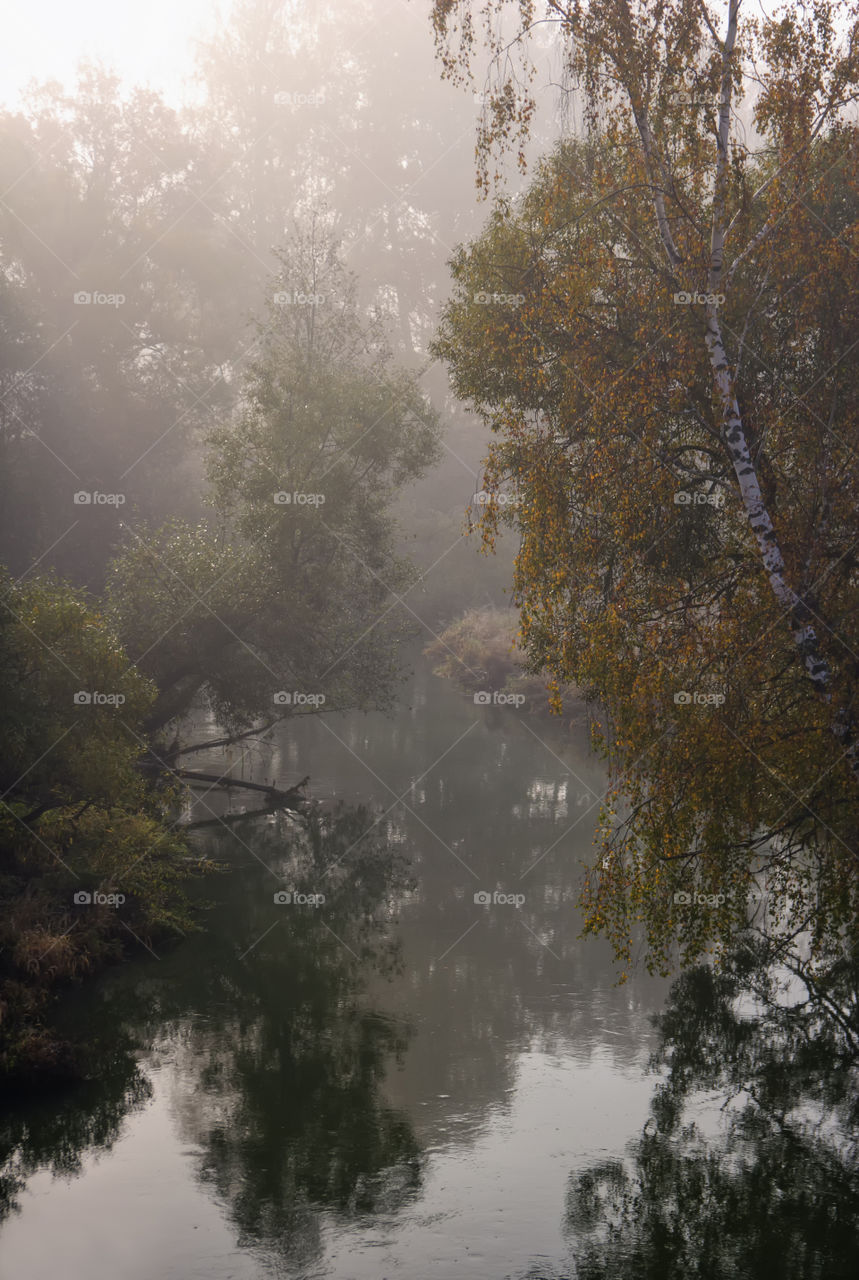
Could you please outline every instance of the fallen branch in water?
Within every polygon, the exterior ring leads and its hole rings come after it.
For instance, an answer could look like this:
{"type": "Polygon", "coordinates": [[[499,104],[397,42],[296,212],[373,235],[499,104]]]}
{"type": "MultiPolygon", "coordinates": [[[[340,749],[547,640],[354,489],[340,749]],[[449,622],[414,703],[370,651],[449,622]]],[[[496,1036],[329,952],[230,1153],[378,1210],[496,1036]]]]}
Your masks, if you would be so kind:
{"type": "Polygon", "coordinates": [[[250,791],[261,792],[267,795],[272,803],[282,807],[298,809],[309,802],[303,791],[309,781],[309,775],[292,787],[281,791],[276,786],[237,779],[227,774],[219,775],[184,769],[179,769],[171,772],[178,780],[191,783],[197,782],[211,786],[221,786],[227,788],[240,788],[250,791]]]}

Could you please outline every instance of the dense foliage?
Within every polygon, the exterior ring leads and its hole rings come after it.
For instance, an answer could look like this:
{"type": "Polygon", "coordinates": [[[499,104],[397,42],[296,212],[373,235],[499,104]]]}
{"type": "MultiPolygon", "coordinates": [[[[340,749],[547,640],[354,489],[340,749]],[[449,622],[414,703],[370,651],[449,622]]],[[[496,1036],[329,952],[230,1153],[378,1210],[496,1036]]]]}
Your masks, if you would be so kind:
{"type": "Polygon", "coordinates": [[[0,931],[0,1074],[32,1079],[39,1073],[62,1074],[75,1068],[68,1049],[51,1033],[48,1018],[52,994],[68,982],[123,954],[127,942],[149,947],[158,935],[192,927],[182,886],[185,840],[162,816],[162,807],[147,790],[136,766],[146,745],[142,724],[156,694],[153,686],[132,667],[109,624],[69,587],[48,581],[16,583],[4,577],[0,607],[0,664],[4,693],[0,715],[0,894],[4,903],[0,931]]]}
{"type": "MultiPolygon", "coordinates": [[[[435,351],[450,364],[455,390],[479,410],[494,432],[479,520],[490,543],[500,523],[512,523],[522,540],[515,573],[524,644],[532,669],[575,684],[606,708],[610,726],[599,738],[614,775],[585,900],[590,930],[607,932],[625,961],[636,921],[645,923],[651,963],[663,967],[677,936],[686,961],[745,921],[748,893],[766,879],[773,911],[789,930],[812,929],[817,943],[854,931],[859,914],[859,793],[856,782],[857,592],[855,547],[859,405],[855,369],[859,176],[856,132],[842,117],[858,83],[855,44],[840,44],[826,3],[743,28],[744,47],[716,33],[703,5],[550,5],[570,46],[570,60],[589,96],[588,136],[557,147],[520,201],[499,201],[484,234],[454,257],[455,297],[447,307],[435,351]],[[754,151],[731,128],[731,109],[754,49],[758,88],[753,114],[761,141],[754,151]]],[[[457,14],[469,57],[468,4],[438,5],[436,18],[450,37],[457,14]]]]}
{"type": "Polygon", "coordinates": [[[526,655],[517,642],[518,615],[511,610],[485,608],[470,610],[448,626],[424,651],[434,662],[434,673],[451,680],[462,690],[472,695],[477,706],[501,695],[504,705],[511,703],[528,714],[545,715],[551,711],[545,679],[525,671],[526,655]]]}

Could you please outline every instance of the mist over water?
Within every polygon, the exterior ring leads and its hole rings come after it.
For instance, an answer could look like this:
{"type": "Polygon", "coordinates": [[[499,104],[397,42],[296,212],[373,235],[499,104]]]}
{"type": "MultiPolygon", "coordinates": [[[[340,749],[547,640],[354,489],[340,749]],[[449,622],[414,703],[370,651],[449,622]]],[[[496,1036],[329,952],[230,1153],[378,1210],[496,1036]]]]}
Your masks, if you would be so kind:
{"type": "MultiPolygon", "coordinates": [[[[216,886],[206,933],[151,964],[142,958],[113,975],[74,1010],[100,1028],[121,1023],[139,1045],[137,1062],[151,1089],[142,1107],[130,1104],[100,1152],[86,1100],[77,1100],[81,1174],[64,1185],[39,1172],[30,1180],[5,1231],[8,1266],[42,1277],[61,1264],[77,1272],[181,1275],[198,1267],[201,1231],[209,1275],[263,1275],[271,1265],[290,1275],[373,1276],[383,1274],[522,1274],[538,1258],[565,1265],[564,1186],[573,1168],[604,1152],[619,1153],[646,1117],[651,1084],[644,1067],[654,1036],[646,1015],[660,1006],[667,984],[641,979],[623,991],[614,986],[607,949],[582,944],[573,903],[577,862],[556,850],[529,873],[535,850],[574,826],[583,792],[602,783],[582,729],[569,743],[541,746],[511,711],[491,723],[422,666],[397,716],[337,716],[325,727],[311,720],[247,763],[264,774],[294,751],[313,763],[322,796],[387,814],[372,831],[376,858],[406,857],[410,882],[392,894],[392,921],[374,943],[355,923],[355,898],[344,899],[332,873],[304,877],[327,900],[319,908],[271,901],[291,856],[288,820],[249,819],[231,834],[219,826],[198,835],[194,846],[232,868],[216,886]],[[502,897],[486,905],[475,901],[483,892],[502,897]]],[[[579,823],[572,848],[586,852],[590,831],[579,823]]],[[[373,820],[367,814],[351,830],[356,841],[373,820]]],[[[123,1058],[116,1076],[134,1070],[123,1058]]]]}

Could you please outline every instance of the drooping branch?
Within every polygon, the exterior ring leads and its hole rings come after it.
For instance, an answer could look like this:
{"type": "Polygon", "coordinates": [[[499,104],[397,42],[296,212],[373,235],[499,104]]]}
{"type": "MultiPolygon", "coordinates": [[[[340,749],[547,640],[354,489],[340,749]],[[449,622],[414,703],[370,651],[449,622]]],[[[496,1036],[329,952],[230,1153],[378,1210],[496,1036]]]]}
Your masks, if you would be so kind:
{"type": "Polygon", "coordinates": [[[193,672],[179,678],[163,689],[159,694],[150,713],[144,721],[143,726],[147,733],[154,734],[171,721],[180,717],[190,706],[195,696],[205,684],[205,677],[199,672],[193,672]]]}

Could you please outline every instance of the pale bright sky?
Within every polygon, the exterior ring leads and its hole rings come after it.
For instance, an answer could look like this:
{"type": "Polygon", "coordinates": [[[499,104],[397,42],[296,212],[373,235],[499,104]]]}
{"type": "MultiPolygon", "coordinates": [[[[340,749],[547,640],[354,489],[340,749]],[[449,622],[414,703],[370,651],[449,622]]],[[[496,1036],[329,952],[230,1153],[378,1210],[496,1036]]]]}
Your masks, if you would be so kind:
{"type": "MultiPolygon", "coordinates": [[[[178,106],[196,92],[192,80],[196,39],[208,35],[231,8],[231,0],[14,0],[4,11],[0,47],[0,106],[16,107],[22,91],[32,79],[57,78],[70,89],[74,85],[76,64],[83,58],[99,60],[115,70],[127,84],[150,84],[178,106]]],[[[779,8],[782,0],[752,0],[744,7],[749,16],[779,8]]],[[[716,5],[716,13],[723,14],[725,5],[716,5]]],[[[424,11],[428,9],[429,0],[423,0],[424,11]]]]}
{"type": "Polygon", "coordinates": [[[4,7],[0,48],[0,103],[14,108],[29,80],[55,78],[72,88],[77,63],[86,56],[112,67],[130,84],[149,83],[178,104],[185,96],[185,81],[190,79],[194,53],[193,41],[213,28],[219,10],[228,12],[229,2],[215,0],[19,0],[4,7]]]}

